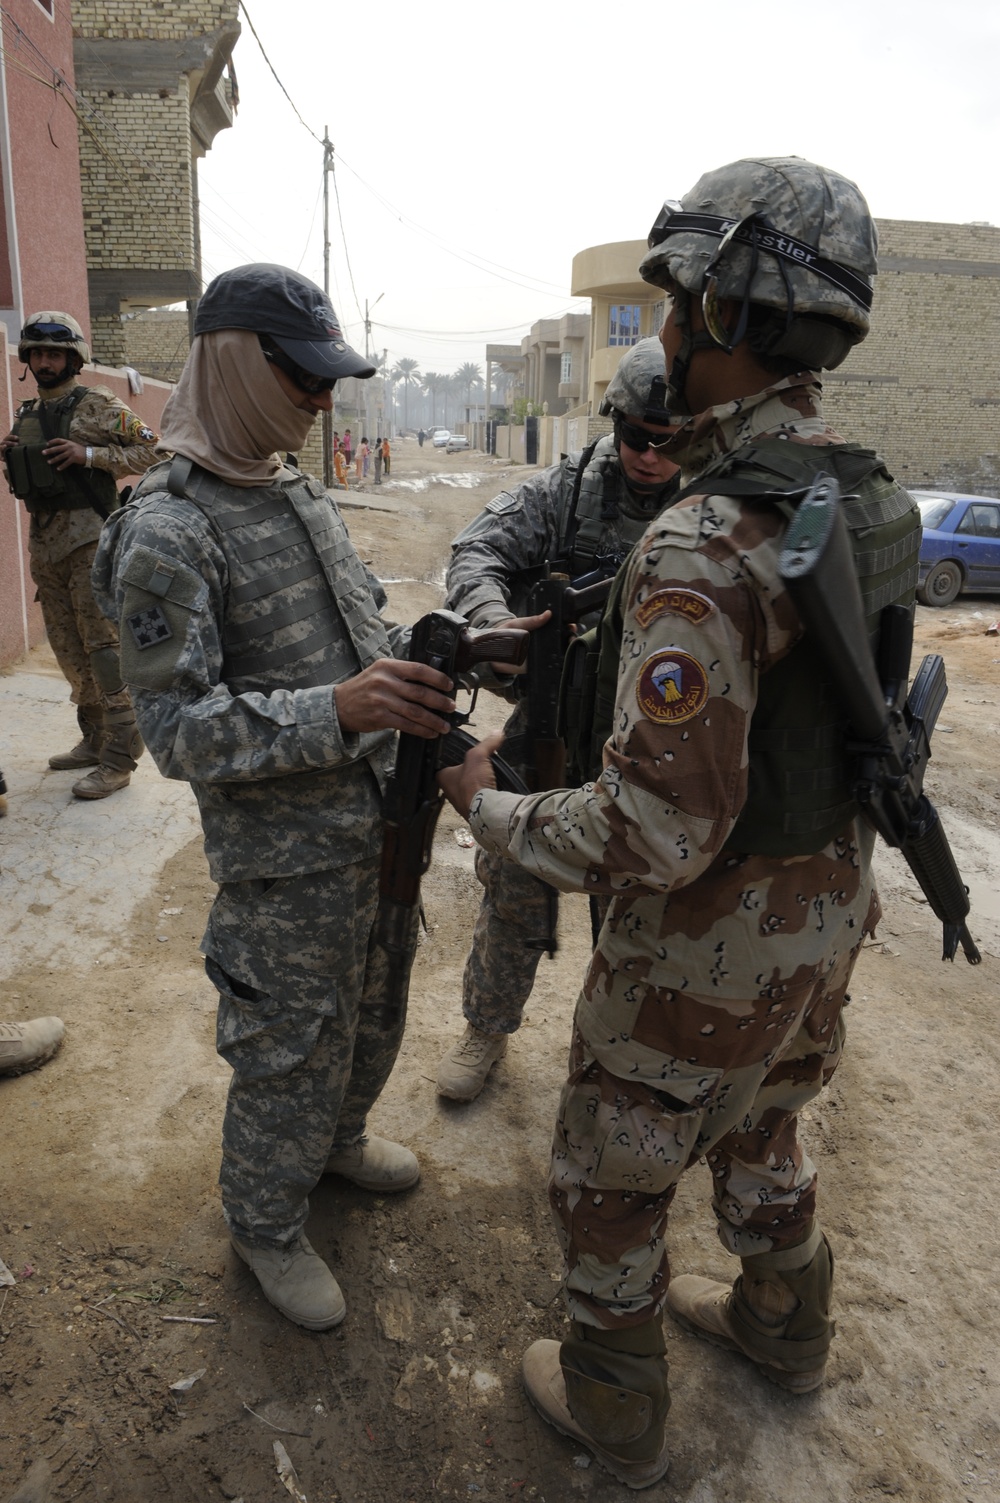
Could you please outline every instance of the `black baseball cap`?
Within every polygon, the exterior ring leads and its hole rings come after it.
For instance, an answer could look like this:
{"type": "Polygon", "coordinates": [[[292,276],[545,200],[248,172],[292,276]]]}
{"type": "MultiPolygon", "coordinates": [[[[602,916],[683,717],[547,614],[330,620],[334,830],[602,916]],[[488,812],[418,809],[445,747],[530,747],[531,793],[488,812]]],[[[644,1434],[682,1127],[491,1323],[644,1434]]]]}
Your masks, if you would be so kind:
{"type": "Polygon", "coordinates": [[[194,326],[195,336],[221,329],[240,328],[270,336],[290,359],[312,375],[333,378],[355,377],[365,379],[375,374],[376,367],[346,343],[329,297],[319,286],[295,271],[277,264],[253,263],[221,273],[209,285],[198,303],[194,326]]]}

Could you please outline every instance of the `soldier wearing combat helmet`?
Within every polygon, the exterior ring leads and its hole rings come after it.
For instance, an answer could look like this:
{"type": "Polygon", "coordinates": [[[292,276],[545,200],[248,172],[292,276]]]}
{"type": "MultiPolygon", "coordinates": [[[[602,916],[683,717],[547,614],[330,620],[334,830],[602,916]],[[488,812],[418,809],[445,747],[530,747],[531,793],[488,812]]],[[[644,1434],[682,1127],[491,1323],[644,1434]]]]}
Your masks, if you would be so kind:
{"type": "Polygon", "coordinates": [[[82,738],[72,750],[50,757],[49,766],[57,770],[94,769],[72,785],[75,797],[100,800],[128,784],[142,747],[131,703],[120,678],[116,629],[101,613],[91,593],[90,571],[102,522],[119,503],[115,481],[144,471],[153,463],[157,435],[107,388],[82,385],[76,378],[91,354],[78,322],[61,311],[34,314],[23,327],[17,353],[36,381],[39,396],[21,404],[12,431],[0,444],[11,487],[30,512],[29,557],[51,647],[70,686],[82,738]]]}
{"type": "MultiPolygon", "coordinates": [[[[447,606],[468,617],[476,627],[523,619],[529,582],[547,566],[576,580],[598,569],[612,575],[653,518],[676,495],[678,468],[658,447],[670,435],[664,405],[666,390],[663,351],[657,338],[645,338],[626,351],[606,389],[601,412],[613,418],[614,432],[492,501],[454,541],[447,579],[447,606]]],[[[494,1063],[505,1055],[510,1035],[519,1028],[543,949],[549,914],[548,895],[543,885],[511,863],[479,849],[475,868],[485,890],[463,978],[464,1033],[438,1067],[438,1093],[466,1102],[479,1094],[494,1063]]],[[[526,727],[522,702],[507,723],[505,757],[523,773],[526,769],[517,747],[526,727]]]]}
{"type": "Polygon", "coordinates": [[[681,202],[664,205],[640,270],[672,299],[662,333],[671,412],[682,424],[665,449],[683,466],[680,498],[648,528],[623,574],[621,647],[615,708],[597,784],[522,798],[493,790],[485,762],[489,741],[440,779],[483,847],[564,888],[607,894],[611,903],[579,1001],[553,1150],[550,1197],[565,1252],[570,1335],[532,1344],[522,1364],[526,1392],[545,1419],[584,1445],[629,1488],[647,1488],[667,1471],[669,1396],[661,1315],[665,1303],[679,1320],[796,1395],[822,1384],[831,1336],[832,1255],[816,1215],[816,1172],[798,1139],[797,1115],[835,1071],[843,1045],[842,1007],[858,951],[880,916],[871,870],[872,833],[854,800],[845,712],[821,651],[804,632],[777,566],[795,499],[823,471],[840,479],[853,562],[873,637],[884,606],[913,601],[920,533],[918,511],[875,454],[845,442],[823,419],[819,370],[836,366],[867,331],[876,263],[876,229],[857,186],[827,169],[796,158],[741,161],[707,174],[681,202]],[[733,1287],[690,1275],[670,1281],[664,1237],[668,1210],[682,1171],[707,1158],[719,1237],[742,1267],[733,1287]]]}

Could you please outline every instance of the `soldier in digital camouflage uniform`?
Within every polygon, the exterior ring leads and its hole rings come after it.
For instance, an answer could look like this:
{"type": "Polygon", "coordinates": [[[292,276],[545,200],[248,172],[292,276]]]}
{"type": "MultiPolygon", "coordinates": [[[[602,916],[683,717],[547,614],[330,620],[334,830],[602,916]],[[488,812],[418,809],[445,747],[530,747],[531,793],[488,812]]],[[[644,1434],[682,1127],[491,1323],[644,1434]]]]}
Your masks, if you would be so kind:
{"type": "MultiPolygon", "coordinates": [[[[601,412],[614,419],[614,432],[496,498],[455,539],[446,581],[446,606],[467,617],[475,628],[524,619],[530,586],[546,566],[577,579],[599,568],[610,573],[621,564],[650,521],[676,495],[678,467],[654,446],[671,431],[664,427],[665,372],[662,348],[657,338],[646,338],[627,350],[606,390],[601,412]]],[[[549,903],[546,887],[497,852],[476,851],[476,872],[485,889],[463,978],[464,1034],[440,1062],[437,1085],[440,1095],[464,1102],[478,1096],[494,1063],[505,1055],[510,1035],[519,1028],[548,933],[549,903]]],[[[523,776],[528,772],[520,747],[526,724],[522,700],[506,725],[504,756],[523,776]]]]}
{"type": "Polygon", "coordinates": [[[121,622],[123,668],[150,751],[164,775],[190,781],[199,803],[210,870],[219,887],[203,943],[207,971],[219,994],[217,1049],[233,1068],[223,1131],[222,1189],[224,1213],[234,1247],[279,1311],[310,1330],[328,1329],[343,1320],[346,1302],[332,1273],[303,1234],[310,1192],[325,1172],[381,1192],[404,1190],[420,1177],[412,1151],[366,1133],[366,1115],[390,1075],[404,1020],[384,1032],[378,1016],[385,980],[385,957],[374,943],[382,789],[393,762],[393,730],[431,738],[447,729],[449,679],[429,667],[394,659],[407,648],[408,632],[383,620],[385,592],[356,554],[332,498],[316,480],[282,464],[279,454],[299,451],[340,376],[370,377],[375,369],[345,344],[328,298],[315,284],[282,267],[254,264],[216,277],[199,304],[191,353],[164,413],[164,444],[177,457],[151,471],[102,535],[94,579],[103,603],[121,622]]]}
{"type": "Polygon", "coordinates": [[[640,271],[672,299],[662,334],[668,370],[670,412],[684,423],[669,449],[683,466],[681,498],[648,529],[625,574],[616,713],[597,785],[521,798],[491,790],[483,748],[441,779],[481,842],[562,888],[610,894],[611,904],[580,998],[553,1148],[550,1198],[565,1250],[570,1336],[530,1346],[521,1369],[529,1397],[549,1423],[587,1445],[613,1475],[637,1490],[658,1480],[669,1465],[664,1425],[669,1403],[661,1312],[665,1302],[689,1329],[752,1360],[770,1380],[797,1394],[821,1383],[833,1329],[829,1315],[833,1259],[816,1217],[816,1172],[798,1139],[797,1115],[835,1071],[844,1042],[841,1010],[857,952],[880,915],[870,865],[873,836],[852,800],[844,709],[778,575],[777,562],[792,505],[773,501],[828,469],[844,479],[845,514],[870,627],[884,606],[914,598],[919,515],[874,454],[845,444],[822,417],[819,370],[836,366],[868,331],[876,230],[856,185],[799,158],[739,162],[704,176],[681,204],[665,204],[640,271]],[[666,1218],[681,1172],[706,1156],[720,1238],[743,1266],[733,1288],[689,1275],[670,1282],[664,1240],[666,1218]]]}
{"type": "Polygon", "coordinates": [[[22,404],[11,432],[0,444],[12,488],[30,511],[29,557],[50,644],[69,685],[82,737],[73,750],[50,757],[48,766],[57,770],[94,769],[72,785],[74,796],[84,799],[101,799],[127,785],[143,747],[130,700],[119,675],[117,634],[94,600],[89,576],[103,519],[117,504],[116,480],[143,473],[154,461],[157,435],[107,388],[82,386],[76,376],[91,354],[77,321],[59,311],[34,314],[23,327],[17,353],[35,377],[39,396],[22,404]]]}

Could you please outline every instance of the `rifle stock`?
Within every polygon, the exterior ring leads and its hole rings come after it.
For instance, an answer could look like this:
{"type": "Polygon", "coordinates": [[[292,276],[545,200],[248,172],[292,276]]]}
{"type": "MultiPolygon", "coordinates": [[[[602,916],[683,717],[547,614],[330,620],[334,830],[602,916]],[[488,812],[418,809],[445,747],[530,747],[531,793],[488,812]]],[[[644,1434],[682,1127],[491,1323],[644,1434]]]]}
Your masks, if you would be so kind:
{"type": "Polygon", "coordinates": [[[852,734],[846,745],[858,760],[853,792],[870,821],[887,844],[900,850],[943,928],[943,959],[953,960],[959,943],[971,965],[982,959],[965,922],[971,905],[936,809],[922,791],[931,735],[947,693],[944,663],[938,654],[925,657],[905,701],[912,637],[912,610],[894,604],[882,611],[877,673],[836,479],[823,474],[815,480],[800,503],[788,531],[778,569],[806,629],[818,646],[841,697],[852,734]]]}

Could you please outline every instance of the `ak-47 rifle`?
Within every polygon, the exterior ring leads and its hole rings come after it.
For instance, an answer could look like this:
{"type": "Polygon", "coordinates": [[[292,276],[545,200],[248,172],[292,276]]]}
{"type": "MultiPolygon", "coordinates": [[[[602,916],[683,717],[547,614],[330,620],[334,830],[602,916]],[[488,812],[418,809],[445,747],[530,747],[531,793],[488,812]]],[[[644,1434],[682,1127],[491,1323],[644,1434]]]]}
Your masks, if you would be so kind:
{"type": "MultiPolygon", "coordinates": [[[[416,941],[416,919],[420,898],[420,881],[430,864],[433,834],[444,799],[435,779],[439,768],[459,764],[475,740],[458,728],[468,720],[475,702],[475,693],[468,712],[452,713],[452,731],[446,736],[428,739],[404,733],[399,738],[395,767],[387,783],[383,812],[384,839],[375,937],[389,958],[389,975],[381,1022],[386,1029],[393,1025],[405,1006],[416,941]]],[[[471,686],[462,679],[481,662],[523,663],[527,652],[529,633],[516,629],[470,630],[466,618],[447,610],[434,610],[417,621],[412,630],[408,658],[435,667],[448,676],[454,689],[471,686]]],[[[526,786],[499,757],[492,759],[498,787],[509,791],[528,793],[526,786]]]]}
{"type": "Polygon", "coordinates": [[[535,582],[529,596],[528,614],[551,612],[549,621],[531,633],[527,655],[525,706],[526,724],[523,746],[530,787],[536,792],[565,787],[566,749],[558,730],[559,688],[571,627],[604,603],[611,589],[614,574],[597,570],[573,582],[566,574],[554,573],[535,582]]]}
{"type": "Polygon", "coordinates": [[[943,959],[953,960],[960,942],[970,964],[982,959],[965,922],[970,910],[969,899],[936,809],[922,790],[933,729],[948,692],[943,659],[937,654],[925,656],[907,696],[913,625],[912,608],[891,604],[881,614],[877,669],[869,640],[837,479],[820,474],[800,502],[785,539],[778,570],[841,695],[852,734],[847,750],[857,758],[853,792],[866,817],[888,845],[900,850],[943,928],[943,959]]]}
{"type": "MultiPolygon", "coordinates": [[[[524,695],[525,729],[521,743],[530,791],[539,792],[566,786],[566,747],[558,729],[560,684],[571,627],[604,603],[613,584],[614,570],[599,568],[573,582],[567,574],[553,571],[533,584],[528,597],[528,614],[551,612],[549,621],[531,633],[527,655],[526,687],[524,695]]],[[[543,881],[546,894],[546,935],[530,944],[553,958],[558,948],[558,891],[543,881]]]]}

